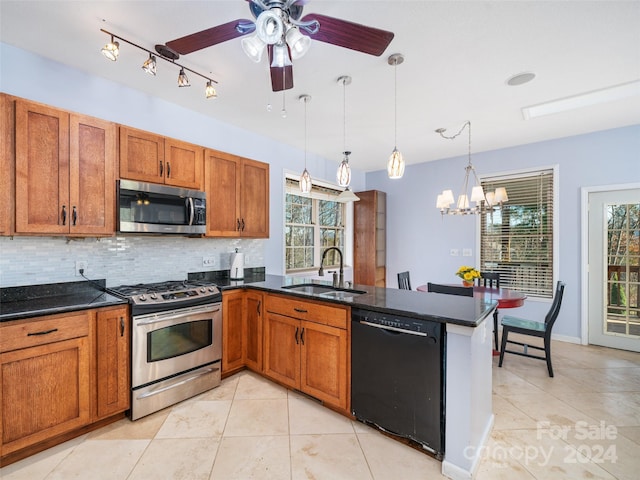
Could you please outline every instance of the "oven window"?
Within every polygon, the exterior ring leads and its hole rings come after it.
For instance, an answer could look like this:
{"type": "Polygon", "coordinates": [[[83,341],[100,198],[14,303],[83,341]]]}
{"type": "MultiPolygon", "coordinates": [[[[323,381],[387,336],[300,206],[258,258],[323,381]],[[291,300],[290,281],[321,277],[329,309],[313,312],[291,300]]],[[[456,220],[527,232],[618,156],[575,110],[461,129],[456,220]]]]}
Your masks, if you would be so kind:
{"type": "Polygon", "coordinates": [[[159,361],[180,356],[212,345],[212,319],[187,322],[152,331],[147,334],[147,362],[152,362],[159,361]]]}

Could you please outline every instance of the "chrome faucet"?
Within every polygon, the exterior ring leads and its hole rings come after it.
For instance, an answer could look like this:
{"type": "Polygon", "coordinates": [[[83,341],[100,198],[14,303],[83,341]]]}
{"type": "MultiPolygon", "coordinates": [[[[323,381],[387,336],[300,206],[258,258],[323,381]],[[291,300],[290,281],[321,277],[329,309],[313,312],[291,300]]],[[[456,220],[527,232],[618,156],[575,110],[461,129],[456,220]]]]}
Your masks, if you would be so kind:
{"type": "Polygon", "coordinates": [[[343,288],[344,284],[343,255],[342,252],[339,248],[334,246],[335,247],[330,247],[324,250],[322,256],[318,273],[320,276],[324,276],[324,272],[323,265],[327,252],[332,250],[336,250],[340,257],[339,280],[338,285],[336,285],[334,280],[334,287],[343,288]]]}

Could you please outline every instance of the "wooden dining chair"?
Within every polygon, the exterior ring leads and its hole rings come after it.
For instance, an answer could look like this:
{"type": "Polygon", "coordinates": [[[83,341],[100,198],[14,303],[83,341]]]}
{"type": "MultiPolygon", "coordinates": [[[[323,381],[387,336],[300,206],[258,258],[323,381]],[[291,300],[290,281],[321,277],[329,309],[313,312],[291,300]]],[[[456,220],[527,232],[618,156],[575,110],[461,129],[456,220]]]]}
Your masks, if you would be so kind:
{"type": "Polygon", "coordinates": [[[399,289],[411,290],[410,275],[409,271],[405,271],[397,274],[398,282],[399,289]]]}
{"type": "Polygon", "coordinates": [[[502,367],[505,352],[546,361],[550,378],[554,376],[551,359],[551,332],[560,310],[565,286],[564,282],[558,281],[553,301],[549,310],[545,317],[544,322],[530,320],[509,316],[502,317],[502,340],[498,367],[502,367]],[[509,340],[508,336],[510,332],[514,333],[536,337],[543,338],[544,342],[544,346],[542,347],[521,342],[509,340]],[[523,351],[506,350],[507,343],[519,345],[523,347],[523,351]],[[544,356],[529,354],[528,351],[529,347],[536,350],[544,351],[544,356]]]}
{"type": "Polygon", "coordinates": [[[427,287],[427,291],[430,292],[471,297],[473,296],[473,287],[468,287],[448,285],[438,284],[428,282],[427,287]]]}
{"type": "MultiPolygon", "coordinates": [[[[481,272],[481,277],[477,279],[477,285],[486,287],[500,289],[500,272],[481,272]]],[[[499,350],[498,320],[498,309],[496,308],[493,314],[494,347],[495,351],[499,350]]]]}

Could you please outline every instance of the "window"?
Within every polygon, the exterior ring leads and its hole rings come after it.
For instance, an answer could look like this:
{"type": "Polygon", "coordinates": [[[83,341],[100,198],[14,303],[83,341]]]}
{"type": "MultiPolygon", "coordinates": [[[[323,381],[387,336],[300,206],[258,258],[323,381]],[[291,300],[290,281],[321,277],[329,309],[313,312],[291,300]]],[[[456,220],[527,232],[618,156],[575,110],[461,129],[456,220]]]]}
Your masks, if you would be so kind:
{"type": "Polygon", "coordinates": [[[533,297],[552,298],[554,290],[554,185],[554,169],[546,169],[511,176],[488,178],[483,179],[481,183],[485,191],[492,191],[499,187],[506,187],[509,199],[501,209],[481,215],[480,246],[480,270],[499,272],[501,286],[521,291],[533,297]]]}
{"type": "MultiPolygon", "coordinates": [[[[334,201],[342,191],[314,184],[310,195],[304,195],[300,193],[297,179],[286,178],[285,218],[285,267],[287,272],[306,269],[319,268],[322,253],[326,247],[337,246],[344,252],[345,236],[345,204],[334,201]]],[[[339,255],[334,250],[326,255],[324,265],[330,267],[339,265],[339,255]]]]}

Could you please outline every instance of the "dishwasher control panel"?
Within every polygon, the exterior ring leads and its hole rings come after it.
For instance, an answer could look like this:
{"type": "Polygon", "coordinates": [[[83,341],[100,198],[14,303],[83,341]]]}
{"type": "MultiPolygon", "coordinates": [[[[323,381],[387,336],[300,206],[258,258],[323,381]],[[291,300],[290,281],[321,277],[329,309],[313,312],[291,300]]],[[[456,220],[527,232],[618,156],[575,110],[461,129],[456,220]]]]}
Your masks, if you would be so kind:
{"type": "Polygon", "coordinates": [[[434,322],[378,312],[358,309],[352,309],[352,320],[373,325],[377,325],[383,327],[389,327],[396,330],[434,335],[434,322]]]}

